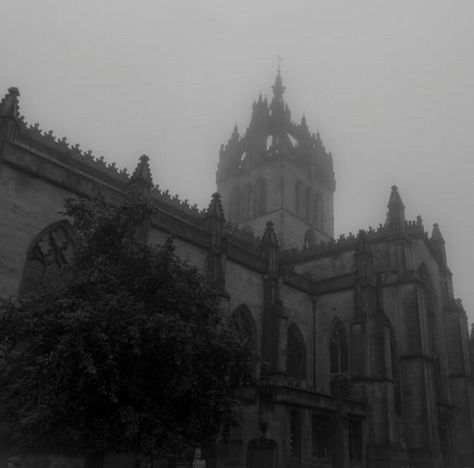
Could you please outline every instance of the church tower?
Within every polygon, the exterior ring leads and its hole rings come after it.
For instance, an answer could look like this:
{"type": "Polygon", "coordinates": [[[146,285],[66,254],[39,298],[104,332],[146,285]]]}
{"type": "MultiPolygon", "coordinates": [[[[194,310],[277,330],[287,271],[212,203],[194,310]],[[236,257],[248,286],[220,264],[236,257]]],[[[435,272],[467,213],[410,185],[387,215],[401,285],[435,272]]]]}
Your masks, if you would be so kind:
{"type": "Polygon", "coordinates": [[[297,248],[308,247],[322,241],[327,241],[333,237],[334,228],[333,215],[333,199],[335,184],[332,157],[326,150],[319,135],[310,134],[304,115],[299,125],[292,121],[289,109],[283,98],[285,89],[279,69],[273,88],[273,97],[270,104],[260,96],[253,106],[251,120],[245,135],[241,136],[236,126],[226,146],[221,147],[216,179],[218,191],[221,195],[225,213],[229,222],[257,234],[264,233],[266,221],[273,221],[280,245],[284,248],[297,248]]]}

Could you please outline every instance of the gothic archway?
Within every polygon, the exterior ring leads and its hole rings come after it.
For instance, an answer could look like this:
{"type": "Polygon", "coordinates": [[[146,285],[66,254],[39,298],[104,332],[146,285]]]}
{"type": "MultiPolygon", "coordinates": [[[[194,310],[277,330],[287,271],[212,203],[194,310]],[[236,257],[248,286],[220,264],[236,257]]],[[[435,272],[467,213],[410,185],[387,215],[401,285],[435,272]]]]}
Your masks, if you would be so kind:
{"type": "Polygon", "coordinates": [[[306,352],[304,340],[299,329],[296,324],[292,324],[287,331],[287,373],[289,377],[304,380],[306,379],[306,352]]]}

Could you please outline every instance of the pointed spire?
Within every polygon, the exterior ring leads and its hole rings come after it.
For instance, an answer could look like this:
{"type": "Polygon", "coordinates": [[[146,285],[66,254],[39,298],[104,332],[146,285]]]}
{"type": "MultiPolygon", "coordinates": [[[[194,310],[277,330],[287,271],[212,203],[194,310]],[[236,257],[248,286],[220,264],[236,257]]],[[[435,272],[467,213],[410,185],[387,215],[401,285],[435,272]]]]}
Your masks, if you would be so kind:
{"type": "Polygon", "coordinates": [[[274,95],[276,98],[281,99],[283,95],[286,88],[283,85],[282,80],[280,67],[279,66],[277,73],[277,77],[276,75],[274,86],[272,87],[274,95]]]}
{"type": "Polygon", "coordinates": [[[18,88],[14,87],[9,87],[8,92],[0,102],[0,118],[9,118],[18,121],[19,117],[19,99],[20,94],[18,88]]]}
{"type": "Polygon", "coordinates": [[[436,242],[445,243],[445,241],[439,228],[439,224],[438,223],[434,223],[433,226],[433,228],[431,236],[431,240],[432,242],[436,242]]]}
{"type": "Polygon", "coordinates": [[[447,259],[445,241],[440,231],[438,223],[434,223],[430,241],[435,250],[438,254],[438,257],[444,267],[447,267],[447,259]]]}
{"type": "Polygon", "coordinates": [[[234,140],[238,140],[240,136],[239,134],[237,122],[234,127],[233,131],[231,135],[231,139],[234,140]]]}
{"type": "Polygon", "coordinates": [[[219,193],[215,192],[212,196],[209,206],[206,213],[206,217],[215,219],[221,221],[225,222],[224,212],[222,206],[221,201],[221,197],[219,193]]]}
{"type": "Polygon", "coordinates": [[[386,224],[387,227],[393,230],[397,230],[402,231],[405,229],[405,208],[400,196],[398,190],[397,186],[393,185],[391,188],[391,192],[388,204],[387,206],[388,208],[386,224]]]}
{"type": "Polygon", "coordinates": [[[146,192],[150,191],[153,186],[153,182],[150,168],[149,163],[149,158],[147,155],[143,155],[139,158],[139,162],[128,182],[128,186],[133,188],[134,190],[142,192],[146,192]]]}
{"type": "Polygon", "coordinates": [[[308,128],[306,118],[304,113],[303,113],[300,125],[301,128],[306,130],[307,132],[308,128]]]}

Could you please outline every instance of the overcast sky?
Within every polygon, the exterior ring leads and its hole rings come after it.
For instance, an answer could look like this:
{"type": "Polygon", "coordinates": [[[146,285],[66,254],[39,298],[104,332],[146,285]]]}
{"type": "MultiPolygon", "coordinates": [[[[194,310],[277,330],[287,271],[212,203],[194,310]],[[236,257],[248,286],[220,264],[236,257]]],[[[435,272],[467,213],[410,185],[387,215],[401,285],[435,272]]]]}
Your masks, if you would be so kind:
{"type": "Polygon", "coordinates": [[[462,298],[471,321],[474,317],[474,158],[474,1],[294,0],[248,1],[206,0],[94,1],[2,0],[0,7],[0,91],[3,95],[9,86],[20,87],[22,112],[29,123],[39,122],[43,130],[53,129],[56,134],[132,171],[141,153],[149,154],[155,183],[204,207],[215,189],[215,172],[220,144],[226,142],[235,123],[244,131],[249,122],[252,101],[261,93],[270,96],[280,54],[285,93],[294,120],[299,121],[304,111],[310,130],[320,130],[325,145],[334,155],[337,186],[335,200],[335,234],[384,223],[390,186],[397,184],[410,219],[422,214],[427,231],[437,221],[447,242],[448,260],[454,274],[456,295],[462,298]]]}

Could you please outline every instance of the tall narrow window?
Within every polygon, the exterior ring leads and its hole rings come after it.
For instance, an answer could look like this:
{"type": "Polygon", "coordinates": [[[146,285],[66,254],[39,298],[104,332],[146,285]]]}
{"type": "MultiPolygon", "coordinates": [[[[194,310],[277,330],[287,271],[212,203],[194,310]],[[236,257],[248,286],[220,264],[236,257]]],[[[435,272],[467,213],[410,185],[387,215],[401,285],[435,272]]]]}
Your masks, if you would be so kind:
{"type": "Polygon", "coordinates": [[[312,456],[320,458],[330,459],[331,437],[334,431],[331,430],[329,416],[317,414],[313,414],[312,419],[312,456]]]}
{"type": "Polygon", "coordinates": [[[333,328],[330,338],[329,346],[330,362],[330,368],[331,374],[338,374],[348,372],[349,368],[348,342],[346,334],[341,322],[337,321],[333,328]]]}
{"type": "Polygon", "coordinates": [[[302,181],[298,180],[295,185],[295,211],[297,215],[301,216],[303,213],[302,214],[303,208],[303,192],[302,181]]]}
{"type": "Polygon", "coordinates": [[[350,466],[361,466],[362,460],[363,458],[362,425],[361,421],[349,420],[348,427],[349,449],[349,456],[350,466]]]}
{"type": "Polygon", "coordinates": [[[229,218],[230,222],[234,223],[238,223],[240,220],[240,204],[241,200],[240,191],[239,187],[235,187],[232,192],[230,196],[229,205],[229,218]]]}
{"type": "Polygon", "coordinates": [[[313,197],[313,193],[310,187],[306,189],[305,204],[305,217],[307,221],[311,221],[312,213],[313,197]]]}
{"type": "Polygon", "coordinates": [[[246,304],[240,304],[234,311],[231,316],[231,327],[241,338],[248,339],[255,339],[256,335],[256,327],[251,313],[249,309],[246,304]]]}
{"type": "Polygon", "coordinates": [[[311,220],[312,224],[318,227],[320,227],[321,222],[320,219],[321,200],[320,195],[316,193],[314,196],[312,207],[312,213],[311,220]]]}
{"type": "Polygon", "coordinates": [[[255,215],[261,215],[266,213],[267,209],[267,189],[265,179],[261,178],[256,181],[254,204],[254,211],[255,215]]]}
{"type": "Polygon", "coordinates": [[[294,323],[288,328],[287,335],[287,373],[289,377],[305,380],[306,378],[306,355],[304,341],[298,328],[294,323]]]}
{"type": "Polygon", "coordinates": [[[399,414],[401,413],[401,392],[400,381],[399,364],[397,354],[395,348],[394,337],[391,333],[390,340],[390,348],[391,370],[393,382],[394,394],[394,408],[396,413],[399,414]]]}
{"type": "Polygon", "coordinates": [[[289,446],[290,456],[298,458],[301,456],[301,412],[294,410],[290,410],[290,431],[289,446]]]}
{"type": "MultiPolygon", "coordinates": [[[[230,327],[238,336],[243,341],[248,341],[256,352],[256,339],[257,335],[255,322],[251,312],[246,304],[240,304],[233,312],[230,318],[230,327]]],[[[252,366],[253,368],[252,372],[255,377],[256,370],[256,361],[254,361],[252,366]]]]}
{"type": "Polygon", "coordinates": [[[253,191],[252,187],[250,182],[243,187],[242,194],[240,210],[241,211],[240,216],[240,220],[244,220],[252,217],[253,213],[252,199],[253,191]]]}

